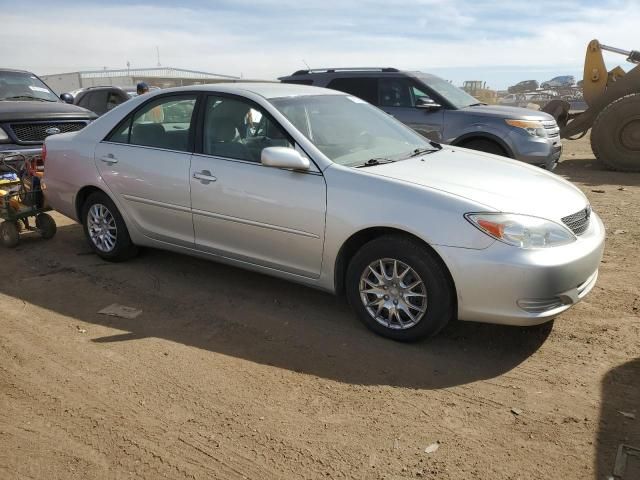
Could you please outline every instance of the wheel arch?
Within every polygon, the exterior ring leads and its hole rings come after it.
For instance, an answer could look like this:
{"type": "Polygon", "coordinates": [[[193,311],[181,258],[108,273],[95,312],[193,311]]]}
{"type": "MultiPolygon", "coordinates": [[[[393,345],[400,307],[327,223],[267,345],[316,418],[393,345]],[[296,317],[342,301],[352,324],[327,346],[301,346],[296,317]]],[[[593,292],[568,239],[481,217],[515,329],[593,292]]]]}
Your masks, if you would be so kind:
{"type": "Polygon", "coordinates": [[[342,244],[335,261],[334,272],[334,277],[335,293],[339,295],[343,295],[345,291],[345,279],[348,265],[353,257],[361,247],[370,241],[385,235],[400,235],[411,239],[434,254],[434,258],[438,260],[446,273],[453,291],[453,297],[455,301],[454,309],[457,313],[457,291],[455,282],[448,267],[442,258],[432,246],[419,237],[404,230],[391,227],[369,227],[354,233],[342,244]]]}
{"type": "Polygon", "coordinates": [[[491,141],[499,145],[503,149],[506,154],[508,158],[515,158],[513,151],[506,143],[503,139],[491,133],[485,132],[469,132],[457,138],[451,142],[451,145],[456,146],[460,146],[464,148],[464,143],[474,140],[480,139],[485,140],[491,141]]]}
{"type": "Polygon", "coordinates": [[[99,192],[104,194],[111,198],[111,197],[105,190],[94,185],[86,185],[79,190],[76,195],[75,200],[75,206],[74,204],[77,220],[82,224],[85,222],[82,218],[82,208],[85,202],[90,195],[96,192],[99,192]]]}

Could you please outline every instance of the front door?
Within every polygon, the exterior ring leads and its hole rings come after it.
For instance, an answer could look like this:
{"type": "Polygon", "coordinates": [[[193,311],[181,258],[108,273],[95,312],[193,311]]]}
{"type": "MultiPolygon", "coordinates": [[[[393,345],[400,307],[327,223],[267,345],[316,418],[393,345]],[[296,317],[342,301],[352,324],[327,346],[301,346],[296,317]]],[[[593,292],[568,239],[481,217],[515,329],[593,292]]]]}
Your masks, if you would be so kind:
{"type": "Polygon", "coordinates": [[[194,229],[197,248],[210,253],[257,265],[312,278],[318,277],[321,271],[326,205],[326,190],[324,178],[319,171],[300,172],[263,166],[260,162],[262,148],[273,146],[294,147],[292,140],[259,106],[239,97],[221,96],[209,96],[205,104],[202,144],[202,153],[193,155],[190,175],[194,229]]]}
{"type": "Polygon", "coordinates": [[[378,85],[379,89],[379,95],[378,106],[383,110],[427,138],[437,142],[442,142],[442,136],[444,120],[444,108],[435,109],[417,108],[418,98],[427,99],[431,98],[408,78],[400,77],[387,77],[379,79],[378,85]]]}
{"type": "Polygon", "coordinates": [[[95,163],[107,186],[127,215],[144,235],[157,240],[192,247],[194,243],[189,178],[192,139],[191,122],[196,100],[195,94],[194,95],[165,96],[148,103],[128,118],[104,141],[99,143],[95,151],[95,163]]]}

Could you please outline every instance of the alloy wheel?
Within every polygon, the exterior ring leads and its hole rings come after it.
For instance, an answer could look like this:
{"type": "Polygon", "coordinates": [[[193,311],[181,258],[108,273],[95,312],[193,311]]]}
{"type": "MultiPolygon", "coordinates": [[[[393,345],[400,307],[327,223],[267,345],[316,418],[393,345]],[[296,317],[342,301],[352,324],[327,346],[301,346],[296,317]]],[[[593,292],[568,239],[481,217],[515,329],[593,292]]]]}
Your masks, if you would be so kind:
{"type": "Polygon", "coordinates": [[[105,253],[109,253],[115,248],[117,240],[117,228],[116,221],[113,215],[107,207],[101,204],[96,203],[91,206],[87,215],[87,228],[90,239],[97,249],[105,253]]]}
{"type": "Polygon", "coordinates": [[[396,259],[384,258],[370,263],[365,269],[361,276],[359,284],[360,298],[369,315],[384,327],[396,330],[405,330],[413,327],[421,321],[427,310],[427,291],[424,282],[415,270],[405,263],[396,259]]]}

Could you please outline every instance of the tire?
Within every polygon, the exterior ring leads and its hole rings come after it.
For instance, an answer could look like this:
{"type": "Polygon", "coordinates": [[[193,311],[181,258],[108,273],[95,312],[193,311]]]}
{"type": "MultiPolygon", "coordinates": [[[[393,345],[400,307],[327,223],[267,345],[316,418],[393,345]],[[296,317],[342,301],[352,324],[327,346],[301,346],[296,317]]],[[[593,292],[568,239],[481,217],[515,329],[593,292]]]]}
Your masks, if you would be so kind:
{"type": "Polygon", "coordinates": [[[500,156],[508,157],[506,152],[497,142],[487,139],[481,138],[477,138],[466,141],[459,145],[461,147],[483,152],[492,154],[500,156]]]}
{"type": "Polygon", "coordinates": [[[370,329],[378,334],[397,341],[414,341],[436,335],[455,315],[455,292],[446,268],[436,254],[416,240],[400,235],[386,235],[371,241],[360,248],[348,265],[345,285],[347,299],[361,321],[370,329]],[[380,261],[382,261],[387,275],[380,280],[380,261]],[[394,297],[399,309],[398,314],[391,314],[394,308],[394,297]],[[406,312],[409,303],[409,311],[417,321],[413,322],[406,312]],[[423,283],[413,288],[405,288],[419,281],[423,283]],[[394,261],[398,275],[394,282],[394,261]],[[373,287],[377,282],[381,285],[380,289],[373,287]],[[407,272],[406,266],[412,270],[407,272]]]}
{"type": "Polygon", "coordinates": [[[126,261],[137,255],[138,249],[132,242],[125,223],[119,211],[111,199],[102,192],[95,192],[90,195],[83,205],[81,218],[86,238],[93,251],[104,260],[115,262],[126,261]],[[93,220],[89,217],[92,215],[93,220]]]}
{"type": "Polygon", "coordinates": [[[42,213],[36,216],[36,227],[39,231],[42,238],[47,240],[53,238],[57,231],[57,227],[55,222],[53,218],[49,215],[45,213],[42,213]]]}
{"type": "Polygon", "coordinates": [[[640,93],[635,93],[620,98],[607,106],[598,115],[593,125],[591,135],[591,147],[597,159],[610,169],[631,172],[640,172],[640,93]]]}
{"type": "Polygon", "coordinates": [[[19,230],[17,224],[13,222],[8,221],[4,221],[0,226],[0,238],[4,246],[8,248],[13,248],[17,246],[19,242],[19,230]]]}

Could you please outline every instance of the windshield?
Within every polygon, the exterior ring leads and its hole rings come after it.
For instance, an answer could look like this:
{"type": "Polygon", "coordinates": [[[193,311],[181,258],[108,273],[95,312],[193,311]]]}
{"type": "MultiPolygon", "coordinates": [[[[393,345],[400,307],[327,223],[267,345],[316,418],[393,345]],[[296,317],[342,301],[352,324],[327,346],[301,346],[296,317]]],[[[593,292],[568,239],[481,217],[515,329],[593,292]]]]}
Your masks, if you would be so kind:
{"type": "Polygon", "coordinates": [[[434,76],[417,74],[417,78],[441,96],[451,103],[454,107],[458,109],[481,103],[481,102],[461,89],[442,79],[434,76]]]}
{"type": "Polygon", "coordinates": [[[344,95],[314,95],[271,99],[271,103],[328,158],[341,165],[352,166],[360,165],[372,159],[381,159],[398,160],[408,156],[417,149],[435,150],[434,146],[426,139],[375,107],[356,97],[344,95]]]}
{"type": "Polygon", "coordinates": [[[0,100],[39,100],[55,102],[59,101],[58,97],[41,81],[33,74],[22,72],[0,71],[0,100]]]}

